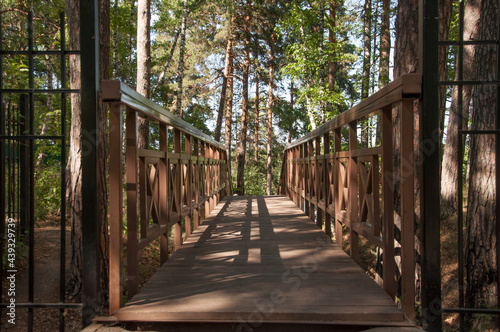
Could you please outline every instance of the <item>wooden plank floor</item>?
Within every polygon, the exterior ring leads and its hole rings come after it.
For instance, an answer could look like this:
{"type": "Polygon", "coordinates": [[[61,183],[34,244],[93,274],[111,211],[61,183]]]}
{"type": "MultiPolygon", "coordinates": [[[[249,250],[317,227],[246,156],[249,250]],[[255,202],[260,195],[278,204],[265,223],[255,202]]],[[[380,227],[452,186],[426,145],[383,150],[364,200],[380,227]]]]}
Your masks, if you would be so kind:
{"type": "Polygon", "coordinates": [[[115,316],[122,322],[138,321],[157,322],[234,322],[242,324],[269,322],[297,323],[312,322],[332,323],[353,322],[370,325],[408,325],[401,312],[387,294],[356,264],[303,214],[288,198],[281,196],[261,197],[229,197],[223,200],[206,220],[184,243],[181,247],[146,284],[115,316]]]}

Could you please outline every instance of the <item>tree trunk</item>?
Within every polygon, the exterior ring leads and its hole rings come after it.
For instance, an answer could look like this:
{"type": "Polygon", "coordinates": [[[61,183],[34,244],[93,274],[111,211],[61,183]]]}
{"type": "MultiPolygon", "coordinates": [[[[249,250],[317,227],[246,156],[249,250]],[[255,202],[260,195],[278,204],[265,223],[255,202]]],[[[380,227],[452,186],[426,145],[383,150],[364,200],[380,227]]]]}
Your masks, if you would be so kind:
{"type": "Polygon", "coordinates": [[[248,117],[248,90],[249,78],[250,56],[250,23],[251,1],[247,0],[247,12],[245,16],[244,31],[245,38],[244,45],[245,43],[243,68],[242,105],[241,130],[240,131],[240,141],[237,164],[237,192],[241,195],[245,195],[244,180],[244,174],[246,154],[247,129],[248,117]]]}
{"type": "MultiPolygon", "coordinates": [[[[319,38],[318,48],[319,60],[319,83],[321,88],[324,88],[326,74],[325,73],[325,69],[326,63],[324,60],[324,40],[325,20],[324,22],[325,16],[325,4],[324,0],[320,0],[320,4],[319,17],[320,21],[319,32],[320,33],[319,38]]],[[[326,104],[323,102],[321,102],[320,107],[321,117],[320,124],[323,124],[326,120],[326,104]]]]}
{"type": "MultiPolygon", "coordinates": [[[[150,43],[150,26],[151,14],[150,10],[151,4],[151,0],[138,0],[137,33],[137,74],[136,91],[148,99],[150,98],[150,84],[151,66],[150,43]]],[[[140,149],[147,149],[149,145],[149,122],[147,118],[140,113],[139,112],[138,123],[138,145],[140,149]]]]}
{"type": "MultiPolygon", "coordinates": [[[[71,94],[71,113],[70,136],[70,143],[67,167],[67,200],[69,211],[69,218],[71,222],[71,244],[72,250],[66,288],[71,297],[79,297],[81,294],[82,272],[82,245],[81,240],[82,236],[81,227],[82,223],[81,216],[82,211],[81,176],[81,101],[79,92],[71,94]]],[[[80,50],[80,36],[79,27],[80,23],[79,0],[66,0],[67,13],[68,17],[69,50],[80,50]]],[[[72,53],[69,57],[70,85],[71,89],[80,89],[81,83],[80,56],[72,53]]]]}
{"type": "Polygon", "coordinates": [[[380,36],[380,53],[379,76],[379,87],[383,87],[389,83],[389,72],[391,40],[390,33],[390,0],[382,0],[382,18],[380,36]]]}
{"type": "MultiPolygon", "coordinates": [[[[331,20],[330,24],[331,28],[329,31],[329,40],[331,51],[335,49],[336,38],[334,29],[336,25],[336,5],[335,1],[330,1],[329,8],[330,6],[330,20],[331,20]]],[[[328,58],[328,87],[329,91],[334,92],[335,88],[336,65],[333,54],[330,54],[328,58]]],[[[332,105],[330,104],[326,106],[331,112],[332,105]]]]}
{"type": "MultiPolygon", "coordinates": [[[[472,87],[469,85],[464,85],[462,89],[462,109],[458,108],[459,91],[458,86],[454,86],[452,92],[452,99],[449,112],[449,116],[446,139],[442,164],[441,185],[441,216],[446,217],[452,215],[457,212],[457,207],[458,179],[457,174],[463,174],[462,170],[458,170],[458,142],[459,138],[458,131],[459,128],[466,129],[468,125],[468,117],[471,98],[472,87]]],[[[481,0],[470,0],[465,4],[464,29],[464,40],[476,40],[478,36],[478,32],[481,15],[480,11],[481,5],[481,0]]],[[[463,79],[468,80],[474,76],[475,60],[475,46],[464,47],[463,66],[463,79]]],[[[456,59],[457,66],[456,79],[461,75],[458,71],[458,55],[456,59]]]]}
{"type": "MultiPolygon", "coordinates": [[[[372,55],[371,52],[372,18],[372,5],[371,0],[365,0],[364,9],[363,21],[364,26],[363,39],[363,65],[362,80],[361,95],[362,101],[368,97],[370,87],[371,59],[372,55]]],[[[368,130],[369,126],[369,122],[367,119],[359,122],[361,129],[361,147],[368,148],[369,132],[368,130]]]]}
{"type": "Polygon", "coordinates": [[[221,134],[222,120],[224,112],[224,108],[226,103],[226,97],[227,91],[228,79],[230,68],[230,62],[232,43],[232,38],[229,34],[226,49],[224,75],[220,100],[219,109],[214,137],[215,140],[220,142],[221,134]]]}
{"type": "Polygon", "coordinates": [[[179,52],[179,61],[177,73],[177,82],[178,88],[177,95],[176,110],[175,112],[182,120],[183,116],[182,99],[183,89],[184,67],[184,58],[186,38],[187,23],[188,11],[188,0],[184,0],[183,9],[183,13],[181,25],[180,39],[179,52]]]}
{"type": "MultiPolygon", "coordinates": [[[[497,143],[493,135],[471,134],[470,139],[470,150],[469,155],[470,167],[467,216],[466,221],[466,242],[465,259],[467,268],[466,285],[466,305],[475,308],[493,308],[498,306],[497,299],[498,290],[497,279],[498,274],[496,260],[497,239],[496,234],[496,175],[495,149],[497,143]]],[[[494,129],[495,120],[495,111],[498,100],[498,88],[493,85],[478,85],[473,88],[472,95],[471,130],[479,130],[494,129]]],[[[477,47],[475,53],[475,71],[474,79],[493,82],[498,79],[496,64],[498,55],[496,45],[477,47]]],[[[498,31],[498,20],[496,16],[498,12],[498,0],[482,0],[479,25],[478,40],[496,40],[498,31]]],[[[475,329],[479,328],[482,317],[472,324],[475,329]]]]}
{"type": "MultiPolygon", "coordinates": [[[[255,105],[254,136],[254,162],[256,166],[258,163],[258,155],[259,145],[258,141],[259,137],[259,128],[260,98],[259,83],[260,79],[259,72],[259,68],[256,68],[256,74],[255,72],[256,77],[255,94],[255,105]]],[[[256,55],[257,59],[258,55],[256,55]]]]}
{"type": "MultiPolygon", "coordinates": [[[[269,56],[269,76],[268,99],[268,107],[267,140],[267,170],[266,193],[267,195],[271,195],[272,191],[272,160],[271,156],[272,146],[272,131],[273,133],[272,124],[272,118],[273,96],[273,88],[274,72],[273,61],[274,59],[273,46],[271,46],[271,50],[269,56]]],[[[275,39],[274,32],[271,36],[271,42],[274,46],[275,39]]]]}
{"type": "Polygon", "coordinates": [[[228,80],[227,95],[226,108],[225,131],[225,140],[226,148],[228,152],[228,171],[231,175],[231,139],[232,117],[233,95],[233,86],[234,82],[233,73],[234,69],[233,64],[233,58],[232,41],[233,37],[234,15],[231,18],[231,26],[229,30],[229,36],[227,48],[228,70],[228,80]]]}

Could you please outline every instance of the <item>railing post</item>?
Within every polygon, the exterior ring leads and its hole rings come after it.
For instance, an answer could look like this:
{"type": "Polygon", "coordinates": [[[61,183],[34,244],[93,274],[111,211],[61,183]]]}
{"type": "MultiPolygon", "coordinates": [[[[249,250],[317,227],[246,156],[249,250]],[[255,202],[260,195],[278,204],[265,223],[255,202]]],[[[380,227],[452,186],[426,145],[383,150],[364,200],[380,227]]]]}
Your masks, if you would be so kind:
{"type": "Polygon", "coordinates": [[[185,154],[189,156],[189,159],[185,167],[187,168],[186,172],[185,181],[186,185],[185,186],[185,196],[188,209],[188,213],[185,217],[185,233],[186,238],[191,235],[192,230],[191,219],[192,195],[192,188],[191,184],[192,180],[192,153],[191,140],[191,136],[186,134],[184,137],[185,145],[185,154]]]}
{"type": "Polygon", "coordinates": [[[310,139],[308,143],[308,147],[307,151],[308,151],[306,159],[308,172],[308,177],[306,185],[308,189],[308,201],[309,199],[308,206],[309,212],[308,214],[310,219],[315,223],[315,216],[313,200],[313,196],[316,192],[315,191],[316,182],[312,180],[315,179],[315,169],[316,161],[314,158],[314,140],[310,139]]]}
{"type": "Polygon", "coordinates": [[[348,177],[348,216],[350,223],[350,238],[351,256],[355,262],[359,262],[359,249],[358,232],[353,231],[353,227],[358,221],[358,199],[357,194],[358,194],[357,171],[357,160],[352,156],[352,152],[357,149],[357,123],[352,121],[349,125],[349,154],[348,177]]]}
{"type": "Polygon", "coordinates": [[[110,229],[109,244],[109,313],[113,314],[120,308],[122,301],[122,246],[123,224],[123,166],[122,143],[122,112],[120,104],[116,103],[110,105],[109,120],[109,154],[109,210],[110,218],[109,225],[110,229]]]}
{"type": "Polygon", "coordinates": [[[199,187],[200,182],[199,175],[200,175],[199,170],[200,161],[199,158],[199,139],[194,137],[193,152],[194,157],[193,161],[194,191],[195,195],[194,199],[196,208],[193,211],[193,226],[195,230],[200,223],[199,216],[199,187]]]}
{"type": "Polygon", "coordinates": [[[138,254],[137,250],[138,244],[138,212],[137,208],[138,192],[138,157],[137,134],[137,113],[132,109],[127,106],[126,127],[126,170],[127,192],[127,254],[128,288],[128,300],[138,292],[138,254]]]}
{"type": "Polygon", "coordinates": [[[388,106],[382,110],[382,163],[383,184],[382,182],[383,220],[383,286],[386,292],[394,299],[396,294],[395,287],[395,272],[394,249],[394,185],[393,162],[393,156],[392,139],[393,135],[392,120],[392,107],[388,106]]]}
{"type": "MultiPolygon", "coordinates": [[[[333,164],[333,173],[334,189],[334,193],[336,193],[333,198],[334,204],[334,212],[335,234],[335,238],[336,242],[340,248],[342,248],[343,242],[343,230],[342,225],[338,219],[337,215],[340,211],[340,199],[343,194],[343,189],[341,189],[341,185],[339,177],[340,175],[340,161],[334,157],[333,164]]],[[[334,132],[334,153],[336,154],[341,151],[341,128],[337,128],[334,132]]]]}
{"type": "Polygon", "coordinates": [[[414,163],[413,159],[414,155],[413,136],[414,129],[413,122],[413,100],[404,99],[402,102],[401,113],[401,172],[401,183],[400,187],[401,193],[401,259],[402,269],[401,273],[402,281],[402,298],[403,310],[408,318],[413,322],[415,319],[415,311],[414,307],[415,293],[415,267],[414,228],[414,163]]]}
{"type": "Polygon", "coordinates": [[[334,186],[334,183],[330,183],[330,174],[331,170],[330,163],[330,134],[326,132],[323,136],[323,144],[324,150],[323,152],[325,157],[323,169],[324,173],[324,180],[323,188],[324,192],[325,212],[324,210],[325,218],[325,231],[327,235],[331,238],[332,237],[331,220],[331,216],[328,211],[330,203],[331,196],[330,192],[330,186],[334,186]]]}
{"type": "MultiPolygon", "coordinates": [[[[168,161],[168,146],[167,127],[165,123],[160,123],[159,130],[159,150],[165,154],[159,163],[159,179],[160,197],[159,201],[160,207],[160,227],[166,227],[168,223],[169,212],[168,201],[168,170],[169,166],[168,161]]],[[[163,264],[169,259],[168,246],[168,229],[160,235],[160,263],[163,264]]]]}
{"type": "MultiPolygon", "coordinates": [[[[323,223],[323,211],[320,207],[321,192],[323,192],[322,183],[323,171],[324,173],[325,158],[320,161],[321,151],[321,136],[317,136],[315,142],[315,174],[316,172],[315,191],[317,204],[316,205],[316,223],[319,228],[322,229],[323,223]],[[322,163],[323,167],[324,168],[320,168],[320,163],[322,163]]],[[[326,211],[326,204],[325,209],[326,211]]]]}
{"type": "Polygon", "coordinates": [[[174,227],[174,246],[176,251],[180,247],[182,240],[182,230],[181,226],[182,218],[182,171],[181,146],[181,132],[178,128],[174,128],[174,150],[176,165],[174,169],[175,173],[174,192],[174,204],[176,204],[176,208],[179,220],[174,227]]]}

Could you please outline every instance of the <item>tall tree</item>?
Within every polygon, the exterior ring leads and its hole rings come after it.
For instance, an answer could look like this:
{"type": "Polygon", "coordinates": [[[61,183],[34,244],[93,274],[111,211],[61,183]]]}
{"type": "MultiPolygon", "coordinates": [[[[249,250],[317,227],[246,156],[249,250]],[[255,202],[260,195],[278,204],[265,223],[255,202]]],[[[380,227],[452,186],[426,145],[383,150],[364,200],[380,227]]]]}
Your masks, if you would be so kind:
{"type": "MultiPolygon", "coordinates": [[[[259,133],[260,99],[260,91],[259,87],[260,81],[260,77],[259,72],[260,68],[256,64],[255,79],[255,109],[254,132],[254,164],[257,165],[258,161],[258,153],[259,145],[258,141],[259,137],[259,133]]],[[[256,60],[258,56],[259,55],[256,55],[256,60]]]]}
{"type": "MultiPolygon", "coordinates": [[[[81,228],[82,222],[81,215],[82,211],[81,174],[81,101],[80,94],[71,94],[71,113],[70,136],[70,143],[67,167],[67,198],[71,223],[71,240],[72,250],[71,261],[69,267],[69,275],[67,283],[67,291],[74,297],[80,295],[82,279],[82,257],[81,228]]],[[[67,14],[68,18],[69,46],[70,50],[80,50],[80,19],[79,0],[66,0],[67,14]]],[[[81,85],[81,79],[80,56],[72,53],[69,57],[70,85],[71,89],[80,89],[81,85]]]]}
{"type": "Polygon", "coordinates": [[[228,36],[225,57],[225,64],[223,81],[222,86],[219,106],[218,115],[216,123],[216,126],[214,134],[214,138],[216,141],[220,141],[221,135],[221,130],[224,110],[225,110],[228,79],[230,67],[231,43],[232,43],[230,35],[228,36]]]}
{"type": "MultiPolygon", "coordinates": [[[[450,106],[447,132],[442,164],[441,185],[441,215],[444,217],[452,215],[457,212],[458,174],[462,174],[462,170],[458,170],[458,143],[459,137],[458,128],[466,129],[468,125],[469,111],[471,100],[472,85],[464,85],[459,97],[459,86],[454,86],[452,90],[452,98],[450,106]],[[459,109],[459,99],[460,95],[462,99],[462,109],[459,109]]],[[[468,41],[477,39],[481,15],[481,0],[470,0],[466,2],[464,10],[464,39],[468,41]]],[[[460,73],[458,64],[460,60],[458,56],[456,58],[456,79],[471,79],[474,74],[475,63],[476,59],[475,54],[476,46],[471,45],[463,48],[463,73],[460,73]]],[[[441,98],[446,98],[441,94],[441,98]]],[[[441,108],[446,106],[441,104],[441,108]]]]}
{"type": "Polygon", "coordinates": [[[244,39],[244,57],[243,66],[242,107],[241,125],[240,136],[240,142],[237,163],[238,161],[237,170],[237,190],[241,195],[245,195],[244,182],[244,172],[246,155],[247,131],[249,100],[248,92],[250,60],[250,44],[251,14],[252,10],[251,5],[251,1],[247,0],[246,7],[246,12],[244,15],[243,31],[244,39]]]}
{"type": "Polygon", "coordinates": [[[268,111],[267,134],[267,168],[266,194],[271,196],[272,190],[272,138],[273,129],[272,124],[272,111],[274,98],[273,95],[274,71],[274,47],[276,40],[275,32],[271,32],[270,42],[269,61],[269,73],[268,96],[268,111]]]}
{"type": "MultiPolygon", "coordinates": [[[[149,99],[150,95],[151,58],[150,43],[151,0],[138,0],[137,31],[137,72],[136,89],[138,93],[149,99]]],[[[138,119],[138,144],[140,149],[146,149],[149,145],[149,120],[140,112],[138,119]]]]}
{"type": "Polygon", "coordinates": [[[389,83],[390,51],[391,45],[390,22],[390,0],[382,0],[382,16],[380,32],[380,46],[379,83],[379,87],[382,87],[389,83]]]}
{"type": "Polygon", "coordinates": [[[183,92],[184,66],[185,48],[186,40],[187,20],[189,12],[188,3],[189,5],[189,0],[184,0],[183,7],[183,13],[182,17],[180,34],[179,57],[179,61],[177,73],[177,97],[175,114],[179,116],[182,120],[183,116],[182,99],[183,92]]]}
{"type": "Polygon", "coordinates": [[[225,131],[225,141],[226,149],[228,152],[228,164],[229,172],[231,175],[231,134],[232,120],[233,96],[234,80],[233,73],[234,75],[233,56],[233,31],[235,16],[231,15],[228,41],[226,54],[228,63],[228,70],[227,93],[226,108],[225,131]]]}
{"type": "Polygon", "coordinates": [[[371,0],[365,0],[364,6],[363,17],[363,68],[362,77],[361,98],[365,99],[369,96],[370,80],[371,59],[372,31],[372,7],[371,0]]]}
{"type": "MultiPolygon", "coordinates": [[[[496,191],[497,177],[496,170],[495,150],[497,142],[494,135],[474,134],[470,136],[470,150],[469,154],[470,166],[468,200],[466,223],[466,243],[465,258],[467,269],[466,303],[469,307],[478,308],[488,308],[497,307],[498,281],[497,251],[498,241],[496,236],[498,232],[495,226],[497,220],[496,191]]],[[[497,107],[499,90],[497,86],[484,84],[474,86],[472,96],[471,130],[485,130],[494,129],[495,115],[497,107]]],[[[498,54],[496,45],[476,47],[475,54],[475,62],[474,79],[492,82],[499,79],[498,74],[499,70],[496,66],[498,54]]],[[[499,4],[497,0],[483,0],[478,3],[480,11],[480,17],[477,36],[479,40],[494,40],[498,38],[498,15],[499,4]]],[[[478,328],[480,322],[476,322],[474,328],[478,328]]]]}

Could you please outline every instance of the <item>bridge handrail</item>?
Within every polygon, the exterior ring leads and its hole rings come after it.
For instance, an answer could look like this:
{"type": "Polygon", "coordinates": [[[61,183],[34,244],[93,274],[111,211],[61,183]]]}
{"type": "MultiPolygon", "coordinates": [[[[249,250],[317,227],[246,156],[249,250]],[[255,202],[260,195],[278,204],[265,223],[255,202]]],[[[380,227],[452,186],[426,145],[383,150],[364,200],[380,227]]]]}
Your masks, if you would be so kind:
{"type": "Polygon", "coordinates": [[[360,103],[309,133],[289,144],[285,149],[278,193],[289,196],[319,227],[324,227],[327,234],[332,237],[332,221],[336,240],[341,248],[344,236],[343,227],[349,228],[350,254],[356,262],[359,258],[358,235],[362,236],[377,246],[383,248],[383,287],[394,300],[396,295],[396,277],[394,234],[395,227],[401,227],[401,276],[402,306],[405,313],[412,321],[415,317],[415,284],[414,201],[415,159],[418,154],[414,145],[414,100],[421,98],[421,74],[407,74],[400,77],[360,103]],[[380,115],[381,128],[380,146],[360,148],[357,137],[358,121],[376,115],[380,115]],[[393,149],[393,128],[397,123],[400,127],[400,147],[399,152],[400,162],[396,164],[398,173],[393,171],[393,165],[397,156],[393,149]],[[394,208],[395,184],[400,180],[399,192],[401,199],[400,211],[401,225],[395,225],[394,221],[397,216],[394,208]],[[349,128],[348,151],[342,151],[342,130],[345,126],[349,128]],[[393,122],[393,109],[399,115],[399,122],[393,122]]]}
{"type": "Polygon", "coordinates": [[[127,295],[129,299],[136,294],[139,288],[139,251],[157,239],[160,243],[160,264],[164,263],[172,252],[182,244],[184,232],[186,238],[202,222],[225,195],[231,195],[232,189],[228,167],[228,153],[225,146],[117,80],[101,81],[101,98],[109,107],[109,313],[113,314],[123,305],[123,283],[124,279],[123,259],[124,214],[126,210],[127,236],[126,254],[127,268],[127,295]],[[152,122],[158,123],[159,138],[158,149],[138,148],[138,117],[141,113],[152,122]],[[169,253],[169,231],[174,228],[174,247],[169,253]],[[125,127],[125,139],[123,133],[123,123],[125,127]],[[123,199],[125,190],[127,201],[123,199]]]}

